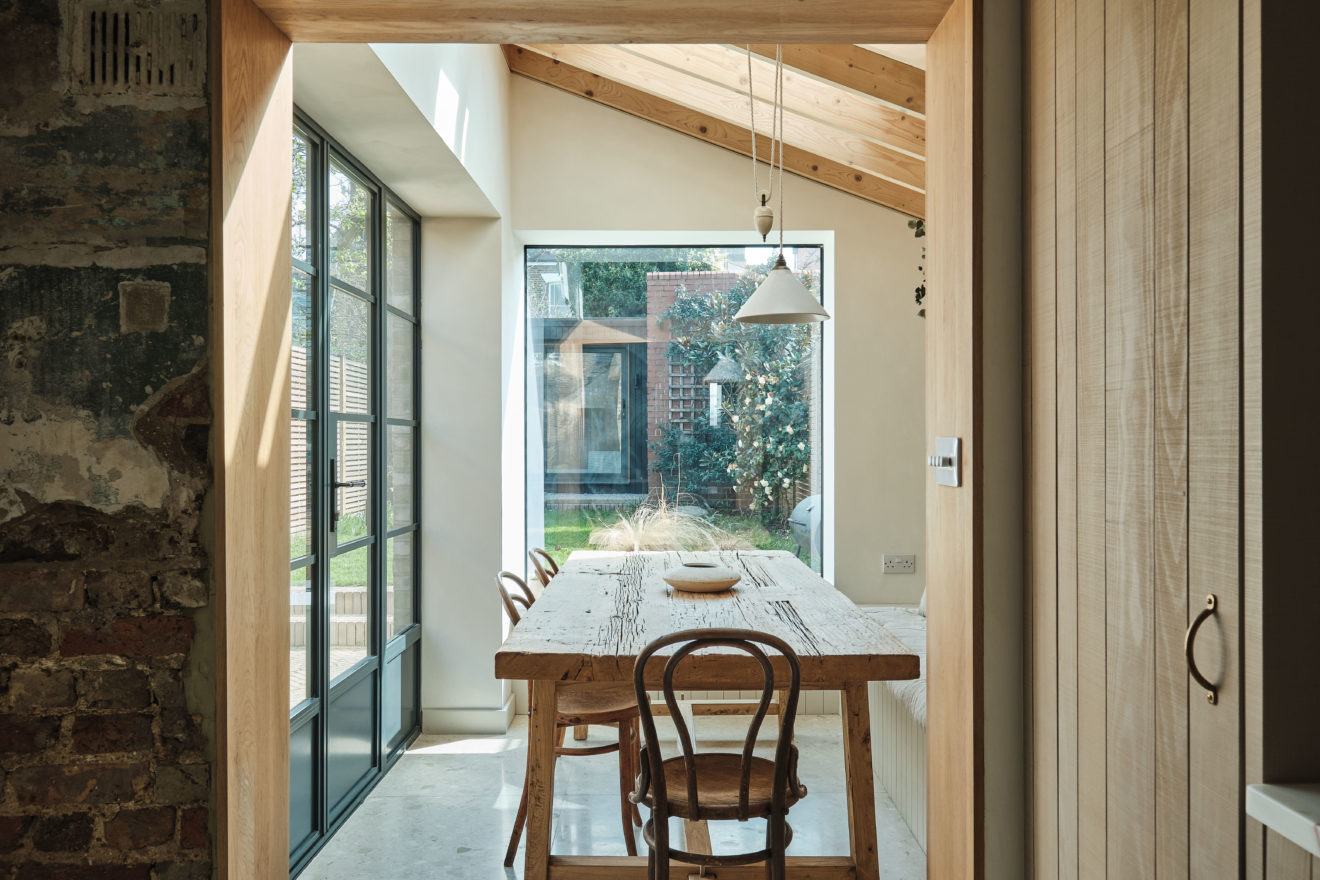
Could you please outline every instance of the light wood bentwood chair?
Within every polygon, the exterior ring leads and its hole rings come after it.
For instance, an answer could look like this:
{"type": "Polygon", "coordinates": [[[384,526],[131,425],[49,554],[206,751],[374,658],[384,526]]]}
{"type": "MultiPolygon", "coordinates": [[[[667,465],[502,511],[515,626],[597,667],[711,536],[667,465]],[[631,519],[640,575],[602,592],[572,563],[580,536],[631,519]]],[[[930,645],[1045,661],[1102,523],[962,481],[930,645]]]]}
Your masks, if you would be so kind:
{"type": "MultiPolygon", "coordinates": [[[[628,855],[638,854],[632,826],[641,824],[640,814],[628,795],[636,771],[638,709],[632,686],[626,683],[608,685],[564,684],[556,688],[556,755],[592,755],[619,752],[620,809],[628,855]],[[587,724],[603,725],[612,724],[618,727],[618,742],[588,747],[564,747],[564,733],[567,728],[587,724]]],[[[521,614],[535,602],[535,597],[527,583],[514,572],[500,571],[495,579],[506,612],[515,626],[520,622],[521,614]],[[518,592],[510,592],[505,582],[515,584],[518,592]]],[[[528,787],[525,775],[519,806],[504,862],[505,867],[512,867],[527,815],[528,787]]]]}
{"type": "Polygon", "coordinates": [[[648,871],[649,880],[669,880],[671,858],[705,868],[765,862],[768,880],[785,880],[785,854],[793,833],[785,819],[790,807],[807,794],[797,777],[798,749],[791,743],[800,687],[800,666],[796,654],[785,642],[768,634],[738,629],[696,629],[678,632],[652,642],[639,655],[634,666],[634,686],[644,737],[640,774],[629,800],[649,807],[652,812],[642,831],[649,848],[648,871]],[[693,653],[712,648],[734,649],[750,655],[762,669],[763,683],[759,703],[750,723],[741,754],[694,752],[691,736],[674,694],[674,675],[680,664],[693,653]],[[688,852],[670,847],[668,819],[672,816],[692,821],[767,818],[766,848],[755,852],[721,855],[688,852]],[[661,649],[682,643],[663,666],[663,697],[678,734],[681,755],[665,760],[662,755],[644,675],[648,661],[661,649]],[[787,688],[780,677],[779,689],[785,690],[774,761],[753,755],[756,739],[776,689],[775,672],[763,645],[781,654],[788,671],[787,688]]]}
{"type": "Polygon", "coordinates": [[[543,587],[548,586],[550,581],[559,571],[558,565],[548,552],[542,548],[534,548],[527,552],[536,573],[536,577],[543,587]]]}

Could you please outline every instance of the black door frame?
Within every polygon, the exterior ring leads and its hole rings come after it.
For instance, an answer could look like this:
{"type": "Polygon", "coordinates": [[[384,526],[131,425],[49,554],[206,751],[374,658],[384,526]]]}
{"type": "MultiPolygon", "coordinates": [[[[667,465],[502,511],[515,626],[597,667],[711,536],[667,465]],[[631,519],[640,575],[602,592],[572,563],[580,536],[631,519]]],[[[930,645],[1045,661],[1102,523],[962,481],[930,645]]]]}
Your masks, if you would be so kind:
{"type": "Polygon", "coordinates": [[[293,108],[295,131],[309,141],[308,193],[312,240],[312,264],[294,259],[294,268],[311,274],[313,338],[307,369],[316,376],[308,410],[293,413],[307,419],[311,461],[309,482],[311,526],[308,554],[290,562],[290,570],[308,566],[312,584],[312,617],[306,630],[309,644],[308,676],[312,695],[290,710],[290,738],[311,727],[311,796],[299,799],[291,760],[290,822],[295,811],[311,806],[311,833],[290,842],[290,876],[297,876],[354,811],[420,732],[420,444],[418,440],[421,413],[419,332],[413,331],[412,419],[392,418],[386,410],[386,338],[390,314],[406,319],[417,327],[420,317],[420,216],[297,107],[293,108]],[[329,464],[341,418],[329,410],[329,306],[331,293],[325,196],[331,160],[371,191],[369,242],[371,257],[370,291],[349,290],[371,306],[371,417],[349,419],[370,424],[371,448],[369,464],[369,536],[338,545],[331,523],[336,501],[329,464]],[[331,686],[328,656],[330,641],[330,559],[369,546],[369,618],[367,656],[331,686]],[[330,717],[335,700],[365,685],[370,679],[371,767],[331,804],[329,800],[330,717]],[[388,304],[386,281],[385,215],[393,206],[413,224],[412,271],[414,303],[411,316],[388,304]],[[387,455],[390,426],[412,426],[412,522],[397,528],[386,528],[387,455]],[[387,639],[386,574],[390,539],[412,534],[412,624],[387,639]],[[411,704],[411,719],[387,743],[383,739],[384,678],[387,666],[410,650],[412,656],[398,662],[412,667],[399,673],[409,693],[401,694],[401,704],[411,704]]]}

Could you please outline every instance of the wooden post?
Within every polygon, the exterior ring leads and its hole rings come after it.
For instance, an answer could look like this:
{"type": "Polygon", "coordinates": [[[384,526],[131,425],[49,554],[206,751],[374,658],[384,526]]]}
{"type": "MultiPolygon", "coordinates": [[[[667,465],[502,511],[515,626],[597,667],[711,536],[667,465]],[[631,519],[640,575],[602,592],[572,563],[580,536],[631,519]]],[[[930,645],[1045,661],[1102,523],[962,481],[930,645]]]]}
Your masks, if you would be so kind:
{"type": "Polygon", "coordinates": [[[548,880],[552,825],[555,752],[556,742],[556,680],[532,682],[530,698],[530,716],[528,732],[528,794],[527,833],[524,880],[548,880]]]}
{"type": "Polygon", "coordinates": [[[855,864],[857,880],[879,880],[875,810],[868,694],[866,682],[850,682],[845,684],[842,694],[842,710],[844,730],[844,756],[848,805],[850,852],[855,864]]]}

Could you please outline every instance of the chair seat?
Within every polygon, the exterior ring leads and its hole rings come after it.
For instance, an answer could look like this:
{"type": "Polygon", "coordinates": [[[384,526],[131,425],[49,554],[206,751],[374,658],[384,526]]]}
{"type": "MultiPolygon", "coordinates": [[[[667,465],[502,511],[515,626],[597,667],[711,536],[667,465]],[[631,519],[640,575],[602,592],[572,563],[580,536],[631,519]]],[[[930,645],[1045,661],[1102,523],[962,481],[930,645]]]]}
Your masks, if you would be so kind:
{"type": "Polygon", "coordinates": [[[638,709],[634,687],[631,683],[592,684],[584,683],[562,684],[556,688],[556,702],[557,722],[558,726],[573,726],[587,724],[606,724],[629,720],[638,716],[638,709]]]}
{"type": "MultiPolygon", "coordinates": [[[[663,763],[669,815],[690,819],[737,819],[739,815],[740,776],[742,756],[738,754],[712,753],[697,753],[694,757],[699,815],[692,815],[688,808],[687,777],[683,757],[667,759],[663,763]]],[[[748,817],[767,817],[771,811],[775,766],[773,760],[752,756],[751,761],[748,807],[748,817]]],[[[797,802],[799,785],[790,777],[785,805],[790,807],[797,802]]],[[[647,806],[653,806],[649,794],[647,806]]]]}

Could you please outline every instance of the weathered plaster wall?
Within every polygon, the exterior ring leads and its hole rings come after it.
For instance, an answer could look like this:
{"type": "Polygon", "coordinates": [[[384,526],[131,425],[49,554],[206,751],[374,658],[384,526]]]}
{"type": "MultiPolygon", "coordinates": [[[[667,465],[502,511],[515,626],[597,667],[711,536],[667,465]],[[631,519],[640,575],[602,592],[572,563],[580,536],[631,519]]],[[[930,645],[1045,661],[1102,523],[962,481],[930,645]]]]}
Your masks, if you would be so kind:
{"type": "MultiPolygon", "coordinates": [[[[210,877],[211,745],[214,679],[209,658],[209,565],[202,538],[205,496],[210,484],[207,352],[209,133],[204,67],[140,93],[92,94],[74,71],[72,21],[85,25],[86,10],[68,0],[0,1],[0,302],[0,878],[112,878],[162,880],[210,877]]],[[[136,13],[162,13],[183,29],[178,47],[196,64],[205,63],[205,0],[137,0],[136,13]]]]}

